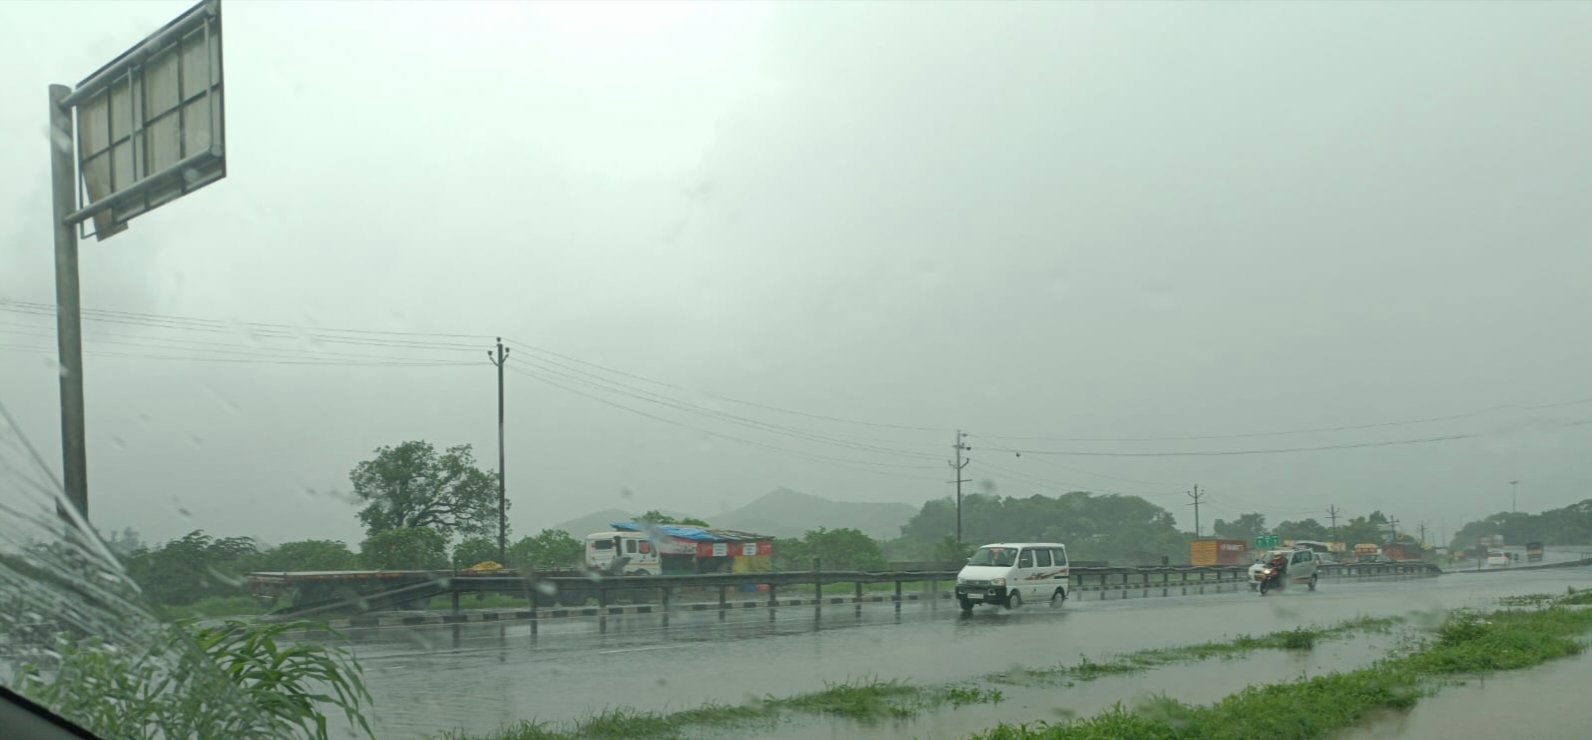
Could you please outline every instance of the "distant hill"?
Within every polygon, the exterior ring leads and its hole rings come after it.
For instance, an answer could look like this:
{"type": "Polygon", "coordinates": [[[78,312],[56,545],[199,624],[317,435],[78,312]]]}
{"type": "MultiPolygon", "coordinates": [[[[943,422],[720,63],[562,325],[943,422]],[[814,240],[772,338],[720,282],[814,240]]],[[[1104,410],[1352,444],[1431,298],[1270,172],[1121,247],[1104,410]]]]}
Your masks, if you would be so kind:
{"type": "MultiPolygon", "coordinates": [[[[631,521],[644,511],[628,511],[620,509],[607,509],[555,525],[550,528],[564,530],[579,540],[592,533],[612,530],[613,522],[631,521]]],[[[683,518],[689,515],[664,509],[659,512],[676,518],[683,518]]],[[[533,532],[526,532],[532,535],[539,533],[540,528],[533,532]]],[[[717,525],[715,521],[708,519],[710,523],[717,525]]]]}
{"type": "Polygon", "coordinates": [[[805,532],[823,527],[828,529],[853,528],[877,539],[889,540],[900,536],[902,527],[917,511],[917,507],[896,503],[840,502],[779,487],[743,507],[706,519],[715,527],[790,538],[802,536],[805,532]]]}

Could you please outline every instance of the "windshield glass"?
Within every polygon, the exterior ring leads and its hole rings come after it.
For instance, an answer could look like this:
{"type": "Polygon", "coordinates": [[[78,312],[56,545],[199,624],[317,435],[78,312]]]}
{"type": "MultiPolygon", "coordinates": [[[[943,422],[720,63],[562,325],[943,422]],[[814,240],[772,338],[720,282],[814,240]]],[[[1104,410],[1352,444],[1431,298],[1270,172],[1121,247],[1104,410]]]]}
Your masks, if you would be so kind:
{"type": "Polygon", "coordinates": [[[935,2],[719,0],[421,0],[350,2],[6,0],[0,3],[0,453],[0,682],[111,740],[812,740],[1243,736],[1250,724],[1350,740],[1391,732],[1412,740],[1558,722],[1576,739],[1592,724],[1554,719],[1559,693],[1466,693],[1496,666],[1562,659],[1557,686],[1592,685],[1577,616],[1546,640],[1511,631],[1592,587],[1592,341],[1592,2],[935,2]],[[1487,645],[1538,646],[1543,654],[1484,664],[1487,645]],[[1475,704],[1491,722],[1430,726],[1475,704]],[[1337,553],[1330,561],[1291,558],[1294,542],[1337,553]],[[1261,573],[1281,551],[1286,573],[1261,573]]]}
{"type": "Polygon", "coordinates": [[[986,547],[981,547],[968,559],[967,564],[977,566],[990,566],[1009,567],[1015,563],[1019,552],[1018,548],[986,547]]]}

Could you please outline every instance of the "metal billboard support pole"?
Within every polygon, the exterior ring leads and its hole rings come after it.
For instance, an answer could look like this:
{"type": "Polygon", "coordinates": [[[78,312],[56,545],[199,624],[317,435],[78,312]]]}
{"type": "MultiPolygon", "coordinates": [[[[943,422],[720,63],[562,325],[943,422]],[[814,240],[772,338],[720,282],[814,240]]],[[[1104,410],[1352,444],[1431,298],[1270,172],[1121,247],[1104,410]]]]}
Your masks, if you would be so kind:
{"type": "Polygon", "coordinates": [[[52,221],[54,241],[63,469],[63,483],[67,500],[86,522],[88,515],[84,392],[78,247],[76,229],[70,218],[76,206],[73,116],[63,103],[73,90],[67,85],[49,85],[50,118],[52,221]]]}

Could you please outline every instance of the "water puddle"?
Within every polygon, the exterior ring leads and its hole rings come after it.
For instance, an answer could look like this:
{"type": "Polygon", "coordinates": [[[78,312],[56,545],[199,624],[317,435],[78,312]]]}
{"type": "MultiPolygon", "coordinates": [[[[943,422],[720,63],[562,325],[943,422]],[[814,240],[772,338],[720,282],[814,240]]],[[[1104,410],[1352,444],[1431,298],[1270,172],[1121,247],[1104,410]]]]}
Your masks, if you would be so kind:
{"type": "Polygon", "coordinates": [[[998,704],[938,708],[909,719],[872,725],[844,719],[803,719],[772,729],[734,732],[738,738],[775,738],[782,740],[959,740],[999,723],[1029,723],[1039,720],[1054,722],[1098,713],[1118,702],[1128,704],[1160,693],[1190,703],[1211,703],[1254,683],[1292,680],[1366,665],[1386,654],[1398,642],[1397,634],[1372,634],[1319,644],[1311,651],[1264,650],[1242,657],[1166,666],[1145,673],[1110,676],[1090,681],[1026,678],[1014,673],[1010,683],[980,684],[1000,688],[1005,698],[998,704]]]}
{"type": "Polygon", "coordinates": [[[1455,738],[1507,738],[1511,740],[1583,740],[1592,734],[1592,702],[1587,702],[1587,687],[1592,684],[1592,657],[1584,654],[1577,658],[1547,663],[1535,669],[1469,680],[1463,685],[1443,686],[1436,696],[1424,698],[1409,712],[1380,712],[1361,727],[1336,736],[1336,740],[1451,740],[1455,738]]]}

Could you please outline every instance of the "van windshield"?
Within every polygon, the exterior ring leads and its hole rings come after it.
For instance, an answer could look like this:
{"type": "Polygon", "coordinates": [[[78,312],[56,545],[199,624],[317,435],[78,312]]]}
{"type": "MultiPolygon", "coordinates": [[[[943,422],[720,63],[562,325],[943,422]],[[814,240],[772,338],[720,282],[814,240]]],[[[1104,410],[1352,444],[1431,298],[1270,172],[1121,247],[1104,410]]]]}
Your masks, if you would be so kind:
{"type": "Polygon", "coordinates": [[[1015,563],[1018,553],[1018,548],[984,547],[977,550],[968,561],[968,565],[981,566],[992,566],[1009,567],[1015,563]]]}

